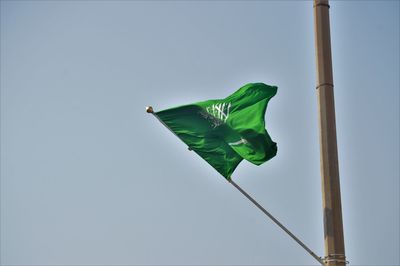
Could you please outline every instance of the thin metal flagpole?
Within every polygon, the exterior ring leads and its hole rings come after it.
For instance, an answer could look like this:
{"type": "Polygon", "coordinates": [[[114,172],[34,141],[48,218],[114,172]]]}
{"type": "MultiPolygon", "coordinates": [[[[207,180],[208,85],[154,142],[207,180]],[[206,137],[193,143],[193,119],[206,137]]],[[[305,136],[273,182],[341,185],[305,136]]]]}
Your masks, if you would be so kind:
{"type": "MultiPolygon", "coordinates": [[[[230,178],[229,182],[236,188],[254,204],[265,214],[274,222],[284,231],[294,240],[302,247],[313,257],[322,265],[325,265],[323,259],[315,254],[312,250],[307,247],[303,242],[292,233],[282,224],[272,215],[264,208],[254,199],[238,185],[231,179],[230,178]]],[[[147,106],[149,107],[146,107],[146,112],[151,114],[158,119],[157,120],[159,121],[170,131],[182,141],[184,141],[174,132],[159,118],[157,114],[155,114],[153,109],[151,106],[147,106]]],[[[190,151],[190,146],[189,149],[190,151]]]]}
{"type": "Polygon", "coordinates": [[[321,257],[318,256],[309,248],[298,238],[292,233],[282,224],[270,213],[263,207],[245,191],[238,185],[232,180],[227,180],[246,197],[256,206],[266,215],[276,224],[284,231],[294,240],[302,247],[313,257],[322,265],[325,265],[324,262],[321,257]]]}

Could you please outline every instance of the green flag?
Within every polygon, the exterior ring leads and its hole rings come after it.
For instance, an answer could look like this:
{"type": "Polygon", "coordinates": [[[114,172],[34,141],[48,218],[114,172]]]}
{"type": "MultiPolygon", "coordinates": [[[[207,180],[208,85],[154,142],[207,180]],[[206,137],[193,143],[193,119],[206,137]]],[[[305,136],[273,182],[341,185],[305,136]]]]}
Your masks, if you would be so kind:
{"type": "Polygon", "coordinates": [[[222,175],[229,180],[233,172],[242,159],[244,159],[254,164],[259,165],[270,159],[276,155],[277,149],[276,143],[272,141],[265,128],[265,124],[264,117],[268,102],[277,93],[277,87],[268,85],[261,83],[252,83],[244,86],[231,95],[223,99],[205,101],[177,107],[161,111],[155,113],[163,123],[194,151],[210,164],[222,175]]]}

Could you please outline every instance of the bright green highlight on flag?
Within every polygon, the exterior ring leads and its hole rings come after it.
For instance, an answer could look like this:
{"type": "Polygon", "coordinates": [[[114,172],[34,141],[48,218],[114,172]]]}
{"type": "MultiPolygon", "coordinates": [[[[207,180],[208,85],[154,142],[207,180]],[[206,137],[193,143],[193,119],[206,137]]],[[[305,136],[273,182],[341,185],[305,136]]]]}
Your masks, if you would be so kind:
{"type": "Polygon", "coordinates": [[[224,99],[205,101],[177,107],[161,111],[155,113],[175,134],[193,150],[217,170],[220,174],[229,179],[239,163],[244,159],[254,164],[259,165],[265,162],[275,156],[277,151],[277,145],[272,140],[266,130],[264,117],[268,102],[277,93],[277,87],[268,85],[261,83],[251,83],[242,87],[234,93],[224,99]]]}

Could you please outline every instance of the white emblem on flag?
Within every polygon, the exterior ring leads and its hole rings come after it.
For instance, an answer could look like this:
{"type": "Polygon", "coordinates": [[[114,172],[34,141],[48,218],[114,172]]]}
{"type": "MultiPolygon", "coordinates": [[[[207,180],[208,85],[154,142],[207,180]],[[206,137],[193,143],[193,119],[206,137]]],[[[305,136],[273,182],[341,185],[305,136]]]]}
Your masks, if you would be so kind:
{"type": "Polygon", "coordinates": [[[227,120],[228,119],[231,105],[230,101],[229,103],[220,103],[214,104],[206,108],[206,111],[210,114],[217,118],[225,123],[227,120]]]}
{"type": "Polygon", "coordinates": [[[245,139],[243,138],[242,137],[239,141],[228,143],[230,146],[234,146],[242,144],[245,144],[249,142],[245,139]]]}

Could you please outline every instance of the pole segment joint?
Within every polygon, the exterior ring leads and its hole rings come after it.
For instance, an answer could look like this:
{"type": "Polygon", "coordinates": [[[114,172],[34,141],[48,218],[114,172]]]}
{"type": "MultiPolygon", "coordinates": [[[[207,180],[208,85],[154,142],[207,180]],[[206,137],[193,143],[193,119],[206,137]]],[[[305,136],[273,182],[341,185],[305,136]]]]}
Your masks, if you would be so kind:
{"type": "Polygon", "coordinates": [[[323,262],[327,265],[330,263],[344,264],[345,265],[349,264],[349,261],[346,260],[346,256],[343,254],[329,254],[323,258],[323,262]]]}
{"type": "Polygon", "coordinates": [[[332,88],[334,87],[333,83],[326,82],[324,83],[318,84],[316,87],[317,91],[320,87],[324,86],[328,86],[332,88]]]}

